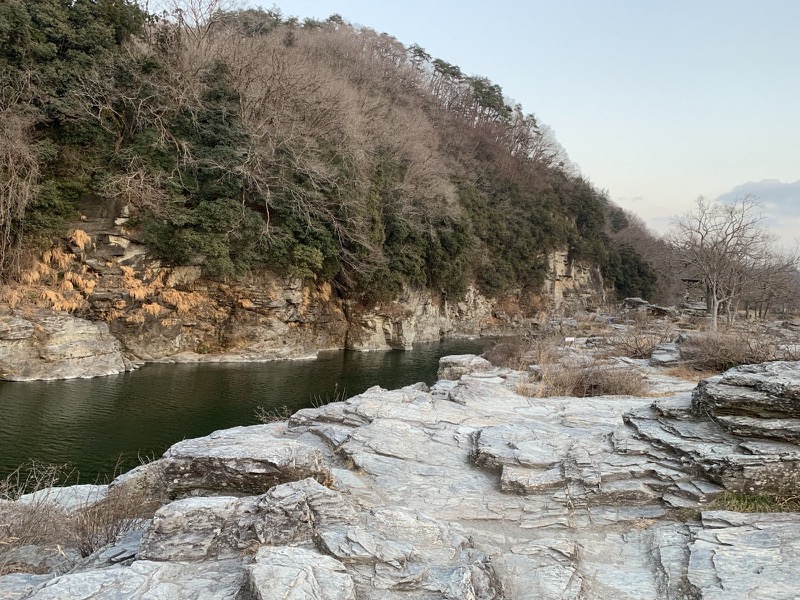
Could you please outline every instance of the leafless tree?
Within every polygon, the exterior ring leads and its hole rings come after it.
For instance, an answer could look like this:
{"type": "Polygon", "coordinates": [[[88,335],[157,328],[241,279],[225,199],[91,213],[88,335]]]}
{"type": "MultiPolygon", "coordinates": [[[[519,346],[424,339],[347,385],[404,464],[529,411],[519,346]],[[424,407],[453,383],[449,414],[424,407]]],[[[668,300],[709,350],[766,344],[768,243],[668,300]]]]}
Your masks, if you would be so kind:
{"type": "Polygon", "coordinates": [[[26,207],[36,194],[39,171],[38,157],[32,145],[31,127],[32,123],[30,118],[16,114],[10,110],[1,110],[0,115],[0,279],[14,274],[18,267],[21,234],[20,230],[26,207]]]}
{"type": "Polygon", "coordinates": [[[755,286],[759,273],[766,272],[775,261],[774,238],[762,224],[761,204],[753,195],[737,197],[732,203],[711,202],[702,197],[697,199],[694,209],[683,216],[675,219],[668,237],[674,262],[687,275],[698,278],[705,287],[712,329],[717,330],[720,309],[725,305],[730,322],[734,317],[737,303],[750,290],[755,286]]]}

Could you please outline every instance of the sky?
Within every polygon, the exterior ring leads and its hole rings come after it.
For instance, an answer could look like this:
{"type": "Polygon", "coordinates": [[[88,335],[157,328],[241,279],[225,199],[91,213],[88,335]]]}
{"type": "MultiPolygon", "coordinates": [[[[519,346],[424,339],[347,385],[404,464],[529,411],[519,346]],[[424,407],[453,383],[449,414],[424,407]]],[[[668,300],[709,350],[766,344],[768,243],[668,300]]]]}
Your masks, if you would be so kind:
{"type": "Polygon", "coordinates": [[[800,0],[530,0],[526,1],[290,0],[276,3],[285,15],[324,18],[336,12],[349,22],[391,34],[405,44],[418,43],[433,56],[457,65],[467,74],[485,76],[502,87],[505,94],[552,128],[580,172],[621,207],[637,212],[657,233],[666,232],[671,218],[688,212],[698,196],[725,201],[739,194],[754,194],[764,202],[765,222],[788,244],[800,237],[800,13],[800,0]]]}

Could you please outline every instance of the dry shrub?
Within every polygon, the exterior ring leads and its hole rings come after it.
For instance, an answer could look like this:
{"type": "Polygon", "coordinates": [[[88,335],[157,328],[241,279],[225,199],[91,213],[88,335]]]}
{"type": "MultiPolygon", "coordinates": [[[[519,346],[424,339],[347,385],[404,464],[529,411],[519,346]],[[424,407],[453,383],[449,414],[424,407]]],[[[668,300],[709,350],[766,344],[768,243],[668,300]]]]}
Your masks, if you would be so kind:
{"type": "Polygon", "coordinates": [[[153,317],[157,317],[166,309],[158,303],[146,303],[142,305],[142,310],[148,315],[153,317]]]}
{"type": "Polygon", "coordinates": [[[518,369],[522,367],[522,358],[527,348],[528,344],[527,340],[520,336],[514,336],[512,337],[504,338],[496,343],[490,348],[484,352],[483,357],[491,363],[496,366],[518,369]]]}
{"type": "Polygon", "coordinates": [[[74,229],[69,234],[69,240],[74,244],[82,251],[91,244],[91,236],[84,231],[80,229],[74,229]]]}
{"type": "Polygon", "coordinates": [[[10,555],[15,549],[30,545],[67,546],[70,538],[70,533],[67,515],[46,495],[40,495],[28,503],[17,503],[23,495],[58,485],[68,477],[69,473],[64,465],[49,465],[33,461],[17,468],[17,469],[0,482],[0,575],[19,570],[11,561],[10,555]]]}
{"type": "Polygon", "coordinates": [[[701,334],[694,334],[682,343],[681,348],[682,357],[691,363],[693,367],[700,370],[720,372],[739,365],[760,363],[775,360],[798,360],[797,352],[788,347],[781,345],[781,340],[767,334],[750,331],[743,332],[708,332],[701,334]]]}
{"type": "Polygon", "coordinates": [[[40,280],[42,273],[38,266],[34,268],[22,271],[19,276],[19,281],[24,285],[32,285],[36,283],[40,280]]]}
{"type": "Polygon", "coordinates": [[[581,364],[554,363],[540,366],[540,370],[536,376],[539,381],[535,395],[542,396],[561,396],[584,397],[607,395],[621,395],[642,396],[648,393],[647,385],[640,374],[629,368],[619,367],[592,360],[581,364]]]}
{"type": "Polygon", "coordinates": [[[556,361],[561,354],[562,346],[562,338],[555,335],[542,335],[529,334],[504,338],[499,341],[483,354],[483,357],[494,365],[504,367],[521,370],[526,369],[529,364],[539,365],[556,361]]]}
{"type": "Polygon", "coordinates": [[[147,495],[144,490],[131,486],[127,487],[114,487],[109,489],[106,497],[98,502],[80,508],[71,518],[71,532],[74,537],[75,546],[83,557],[88,556],[100,548],[114,541],[122,533],[142,528],[160,506],[160,501],[147,495]]]}
{"type": "Polygon", "coordinates": [[[618,334],[615,338],[615,349],[619,354],[633,358],[649,358],[652,354],[654,348],[660,344],[673,341],[675,335],[670,322],[652,323],[645,319],[637,319],[633,325],[618,334]]]}
{"type": "Polygon", "coordinates": [[[49,307],[56,311],[73,312],[82,306],[84,301],[80,295],[73,294],[69,295],[64,295],[51,289],[43,289],[40,294],[40,299],[46,302],[49,307]]]}
{"type": "Polygon", "coordinates": [[[179,314],[186,314],[199,305],[204,301],[204,297],[198,293],[192,292],[183,292],[172,289],[163,289],[160,294],[160,298],[166,303],[174,307],[179,314]]]}
{"type": "Polygon", "coordinates": [[[65,556],[65,550],[75,549],[84,557],[116,539],[121,533],[142,528],[161,504],[162,499],[137,486],[110,487],[105,498],[97,502],[86,500],[74,510],[68,513],[60,507],[46,490],[57,487],[73,475],[65,466],[51,465],[31,461],[20,467],[0,482],[0,575],[11,572],[30,571],[32,566],[13,562],[13,551],[19,548],[32,545],[50,548],[65,556]],[[18,502],[22,495],[40,492],[24,503],[18,502]]]}
{"type": "Polygon", "coordinates": [[[63,251],[60,247],[54,247],[44,252],[43,257],[43,262],[57,268],[62,271],[66,270],[70,265],[74,259],[74,255],[63,251]]]}

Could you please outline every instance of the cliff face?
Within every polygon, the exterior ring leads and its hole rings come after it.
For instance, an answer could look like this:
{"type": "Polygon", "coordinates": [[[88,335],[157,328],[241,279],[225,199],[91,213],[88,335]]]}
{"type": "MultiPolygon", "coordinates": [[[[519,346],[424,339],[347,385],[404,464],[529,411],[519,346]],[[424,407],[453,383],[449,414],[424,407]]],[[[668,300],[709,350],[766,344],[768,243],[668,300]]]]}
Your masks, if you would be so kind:
{"type": "Polygon", "coordinates": [[[87,217],[72,234],[70,252],[51,250],[34,269],[27,285],[7,293],[4,321],[0,333],[0,377],[8,379],[41,379],[97,376],[127,370],[130,361],[261,360],[309,357],[324,349],[382,350],[409,349],[416,343],[436,341],[444,337],[506,335],[530,325],[541,309],[562,309],[569,306],[598,304],[604,297],[599,270],[569,262],[564,252],[551,256],[551,275],[541,293],[499,300],[489,299],[472,287],[463,298],[455,300],[429,290],[408,289],[391,302],[368,305],[338,296],[329,283],[318,283],[262,272],[229,283],[203,279],[201,266],[166,267],[149,257],[145,247],[126,227],[125,211],[116,214],[87,217]]]}

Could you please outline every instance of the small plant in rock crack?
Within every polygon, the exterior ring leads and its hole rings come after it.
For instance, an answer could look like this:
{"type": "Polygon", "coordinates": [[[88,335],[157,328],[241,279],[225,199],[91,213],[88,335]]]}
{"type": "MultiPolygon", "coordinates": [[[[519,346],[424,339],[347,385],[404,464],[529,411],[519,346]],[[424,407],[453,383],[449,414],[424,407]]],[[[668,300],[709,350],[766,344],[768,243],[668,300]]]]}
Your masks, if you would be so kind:
{"type": "Polygon", "coordinates": [[[327,392],[324,396],[320,395],[312,395],[311,399],[311,403],[314,408],[319,408],[330,403],[339,402],[347,399],[347,393],[345,388],[339,388],[339,384],[335,383],[332,394],[327,392]]]}
{"type": "Polygon", "coordinates": [[[287,421],[293,414],[290,408],[286,405],[277,407],[267,408],[261,406],[257,406],[255,412],[256,418],[260,423],[267,424],[278,422],[287,421]]]}

